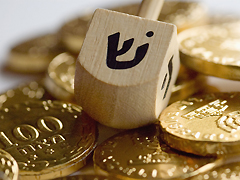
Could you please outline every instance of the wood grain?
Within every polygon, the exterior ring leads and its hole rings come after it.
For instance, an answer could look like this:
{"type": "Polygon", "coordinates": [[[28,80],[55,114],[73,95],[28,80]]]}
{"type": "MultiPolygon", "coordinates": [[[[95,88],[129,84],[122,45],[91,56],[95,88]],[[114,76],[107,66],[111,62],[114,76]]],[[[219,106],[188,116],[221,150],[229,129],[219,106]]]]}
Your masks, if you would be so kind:
{"type": "Polygon", "coordinates": [[[143,0],[140,7],[138,14],[138,16],[146,18],[146,19],[157,20],[160,14],[164,1],[165,0],[143,0]]]}
{"type": "Polygon", "coordinates": [[[127,129],[136,128],[156,121],[160,113],[166,106],[170,97],[172,87],[176,79],[179,68],[179,59],[176,26],[162,22],[150,20],[108,10],[98,9],[95,12],[80,53],[76,64],[75,85],[75,96],[77,101],[89,115],[102,124],[116,128],[127,129]],[[145,55],[139,63],[135,65],[133,61],[137,53],[145,53],[145,55]],[[111,53],[116,55],[116,51],[119,54],[113,62],[113,67],[107,66],[107,59],[113,60],[115,58],[109,58],[111,53]],[[133,42],[129,50],[121,54],[124,43],[128,44],[133,37],[133,42]],[[113,46],[110,42],[110,37],[114,37],[114,42],[118,40],[117,49],[114,50],[113,46]],[[124,68],[128,61],[132,61],[135,66],[128,68],[124,68]],[[141,51],[137,52],[137,48],[146,45],[141,51]],[[111,47],[113,52],[108,52],[111,47]],[[113,69],[116,67],[122,67],[119,69],[113,69]],[[120,65],[123,61],[123,67],[120,65]]]}

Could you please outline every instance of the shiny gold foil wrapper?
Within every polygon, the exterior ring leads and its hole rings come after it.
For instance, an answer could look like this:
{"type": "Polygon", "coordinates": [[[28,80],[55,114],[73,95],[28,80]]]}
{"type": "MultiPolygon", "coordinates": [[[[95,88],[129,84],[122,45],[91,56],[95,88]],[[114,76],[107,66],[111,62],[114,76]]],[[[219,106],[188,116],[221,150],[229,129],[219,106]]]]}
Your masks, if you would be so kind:
{"type": "Polygon", "coordinates": [[[11,49],[7,63],[7,67],[12,70],[17,72],[26,73],[38,73],[45,72],[48,66],[48,65],[55,56],[64,51],[64,49],[60,42],[59,35],[57,34],[46,34],[26,41],[18,44],[11,49]]]}
{"type": "Polygon", "coordinates": [[[68,53],[62,53],[57,56],[53,59],[49,65],[48,69],[47,74],[44,80],[44,84],[49,93],[57,99],[60,100],[64,100],[72,102],[74,102],[74,87],[75,67],[76,57],[73,56],[68,53]]]}
{"type": "Polygon", "coordinates": [[[177,150],[172,149],[160,139],[160,131],[158,125],[153,124],[153,125],[148,126],[137,129],[129,130],[118,134],[110,138],[98,146],[95,151],[93,159],[94,161],[94,166],[97,172],[104,174],[110,174],[120,179],[183,179],[202,166],[214,160],[214,158],[208,158],[196,156],[176,151],[177,150]]]}
{"type": "Polygon", "coordinates": [[[50,179],[69,175],[85,165],[87,159],[95,147],[98,133],[96,123],[83,111],[81,107],[70,103],[58,101],[44,101],[36,100],[16,104],[0,109],[0,123],[5,125],[0,127],[0,147],[11,154],[16,160],[19,167],[21,179],[50,179]]]}
{"type": "Polygon", "coordinates": [[[181,62],[186,66],[194,70],[204,74],[232,80],[240,80],[240,52],[239,44],[240,34],[240,22],[236,22],[232,23],[222,24],[197,27],[186,30],[180,33],[178,37],[179,38],[180,46],[179,45],[180,52],[181,62]]]}
{"type": "Polygon", "coordinates": [[[165,142],[174,148],[182,151],[204,156],[220,156],[239,152],[240,148],[240,110],[239,112],[240,93],[236,92],[237,93],[215,93],[198,95],[190,97],[181,101],[178,101],[172,104],[165,109],[160,116],[159,120],[161,125],[165,142]]]}

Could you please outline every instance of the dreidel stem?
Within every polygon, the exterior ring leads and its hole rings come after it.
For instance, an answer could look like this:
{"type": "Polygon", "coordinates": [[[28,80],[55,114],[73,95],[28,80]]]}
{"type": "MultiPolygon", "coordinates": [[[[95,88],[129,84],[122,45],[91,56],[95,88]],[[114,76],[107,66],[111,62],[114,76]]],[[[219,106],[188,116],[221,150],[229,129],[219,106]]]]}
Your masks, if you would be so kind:
{"type": "Polygon", "coordinates": [[[142,1],[138,14],[138,16],[153,20],[157,20],[161,11],[163,3],[164,3],[164,0],[142,0],[142,1]]]}

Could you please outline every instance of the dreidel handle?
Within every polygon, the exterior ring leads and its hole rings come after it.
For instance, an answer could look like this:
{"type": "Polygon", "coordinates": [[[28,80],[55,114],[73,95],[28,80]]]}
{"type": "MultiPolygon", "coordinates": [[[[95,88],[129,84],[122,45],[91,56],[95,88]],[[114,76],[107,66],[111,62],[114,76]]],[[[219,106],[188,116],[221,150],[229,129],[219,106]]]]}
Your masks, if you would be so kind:
{"type": "Polygon", "coordinates": [[[163,3],[164,3],[164,0],[143,0],[140,7],[138,14],[138,16],[153,20],[157,20],[161,11],[163,3]]]}

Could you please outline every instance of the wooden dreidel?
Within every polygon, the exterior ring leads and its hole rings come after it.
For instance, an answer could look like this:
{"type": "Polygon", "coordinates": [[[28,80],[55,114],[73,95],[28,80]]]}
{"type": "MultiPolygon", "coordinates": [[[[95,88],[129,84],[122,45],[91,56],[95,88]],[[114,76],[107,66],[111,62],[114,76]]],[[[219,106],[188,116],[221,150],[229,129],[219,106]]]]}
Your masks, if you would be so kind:
{"type": "MultiPolygon", "coordinates": [[[[127,129],[135,128],[155,122],[163,109],[167,106],[170,96],[172,87],[176,79],[179,68],[179,56],[177,38],[177,30],[174,25],[144,18],[107,10],[97,9],[94,14],[78,58],[76,63],[75,84],[74,90],[76,100],[91,117],[103,124],[114,128],[127,129]]],[[[162,3],[160,0],[147,0],[142,2],[142,6],[139,13],[149,18],[149,14],[154,13],[162,3]],[[150,13],[141,13],[142,10],[150,13]]],[[[153,18],[157,19],[158,15],[153,18]]]]}

